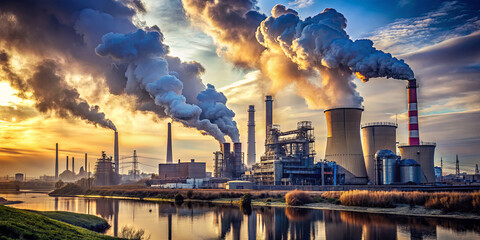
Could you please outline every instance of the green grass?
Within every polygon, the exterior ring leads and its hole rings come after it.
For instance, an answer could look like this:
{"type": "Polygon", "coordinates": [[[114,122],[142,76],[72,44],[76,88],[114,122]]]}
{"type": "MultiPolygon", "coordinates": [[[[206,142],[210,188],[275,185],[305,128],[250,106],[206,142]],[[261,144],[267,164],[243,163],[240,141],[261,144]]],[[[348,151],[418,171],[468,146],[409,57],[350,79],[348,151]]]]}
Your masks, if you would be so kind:
{"type": "Polygon", "coordinates": [[[91,230],[98,232],[103,232],[110,227],[107,221],[99,217],[92,215],[76,213],[60,211],[47,211],[43,212],[39,211],[35,213],[60,221],[76,226],[91,230]]]}
{"type": "Polygon", "coordinates": [[[0,206],[0,239],[35,239],[44,240],[56,239],[60,240],[89,239],[118,239],[112,237],[103,235],[86,229],[68,224],[42,215],[35,212],[27,211],[4,206],[0,206]]]}

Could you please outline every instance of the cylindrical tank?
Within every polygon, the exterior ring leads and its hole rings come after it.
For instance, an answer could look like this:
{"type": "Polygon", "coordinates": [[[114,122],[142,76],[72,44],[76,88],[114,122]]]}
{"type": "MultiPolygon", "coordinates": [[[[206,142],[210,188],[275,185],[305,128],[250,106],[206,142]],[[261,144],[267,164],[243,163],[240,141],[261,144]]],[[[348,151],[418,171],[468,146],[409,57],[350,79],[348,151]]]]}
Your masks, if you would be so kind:
{"type": "Polygon", "coordinates": [[[411,159],[407,159],[400,161],[399,167],[400,169],[400,182],[403,183],[413,183],[420,184],[422,181],[422,174],[420,164],[418,164],[415,160],[411,159]]]}
{"type": "Polygon", "coordinates": [[[398,172],[398,163],[397,156],[390,150],[386,149],[384,150],[380,150],[375,154],[376,164],[380,166],[377,167],[377,183],[380,182],[383,184],[391,184],[399,181],[398,172]]]}
{"type": "Polygon", "coordinates": [[[327,122],[327,142],[325,154],[325,158],[329,161],[334,161],[352,174],[357,178],[364,178],[355,180],[358,183],[362,182],[366,183],[367,177],[360,136],[360,122],[363,109],[361,108],[335,108],[331,109],[325,110],[325,114],[327,122]]]}
{"type": "Polygon", "coordinates": [[[396,132],[397,124],[390,122],[373,122],[373,123],[362,124],[363,146],[363,150],[366,169],[369,180],[370,181],[375,184],[377,184],[375,177],[375,154],[378,150],[382,150],[387,149],[395,153],[396,151],[396,132]]]}
{"type": "Polygon", "coordinates": [[[399,148],[402,158],[403,159],[412,159],[416,161],[421,166],[422,176],[422,183],[426,183],[435,182],[434,161],[434,155],[436,144],[434,143],[426,143],[424,142],[420,145],[400,145],[399,148]]]}

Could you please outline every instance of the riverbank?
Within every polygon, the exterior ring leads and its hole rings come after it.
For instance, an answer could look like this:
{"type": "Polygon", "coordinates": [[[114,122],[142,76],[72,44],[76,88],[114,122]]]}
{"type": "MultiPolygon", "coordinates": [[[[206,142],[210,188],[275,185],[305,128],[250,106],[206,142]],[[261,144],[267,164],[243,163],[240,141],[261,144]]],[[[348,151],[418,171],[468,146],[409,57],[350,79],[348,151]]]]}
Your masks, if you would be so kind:
{"type": "Polygon", "coordinates": [[[9,201],[4,198],[0,197],[0,205],[8,205],[22,203],[22,201],[9,201]]]}
{"type": "Polygon", "coordinates": [[[74,224],[88,225],[87,221],[95,220],[95,222],[106,221],[98,217],[81,214],[61,212],[40,212],[17,209],[5,206],[0,206],[0,235],[2,239],[56,239],[60,240],[83,239],[91,239],[95,240],[99,239],[119,239],[112,237],[103,235],[83,228],[74,224]],[[69,221],[69,223],[62,222],[64,221],[69,221]]]}

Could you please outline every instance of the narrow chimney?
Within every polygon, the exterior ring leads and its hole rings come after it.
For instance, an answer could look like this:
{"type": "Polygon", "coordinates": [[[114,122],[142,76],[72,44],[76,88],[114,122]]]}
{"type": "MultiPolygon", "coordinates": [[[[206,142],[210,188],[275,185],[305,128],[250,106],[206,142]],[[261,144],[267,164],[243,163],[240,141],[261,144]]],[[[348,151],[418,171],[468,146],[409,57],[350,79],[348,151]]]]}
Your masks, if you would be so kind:
{"type": "Polygon", "coordinates": [[[84,168],[85,172],[87,172],[87,153],[85,153],[85,157],[84,168]]]}
{"type": "Polygon", "coordinates": [[[255,116],[255,110],[254,105],[250,105],[248,111],[248,137],[247,162],[247,166],[250,167],[255,164],[256,160],[255,141],[255,119],[254,114],[255,116]]]}
{"type": "Polygon", "coordinates": [[[119,174],[119,154],[118,137],[118,133],[119,132],[115,131],[114,148],[114,157],[115,169],[115,173],[119,174]]]}
{"type": "Polygon", "coordinates": [[[69,160],[67,155],[66,157],[66,169],[68,172],[69,168],[69,160]]]}
{"type": "Polygon", "coordinates": [[[419,135],[418,112],[417,99],[417,86],[416,79],[409,79],[408,82],[407,88],[408,94],[408,105],[409,127],[409,145],[418,145],[420,144],[419,135]]]}
{"type": "Polygon", "coordinates": [[[58,180],[58,143],[56,143],[56,153],[55,168],[55,180],[58,180]]]}
{"type": "Polygon", "coordinates": [[[171,163],[173,162],[172,151],[172,141],[171,128],[171,124],[169,121],[168,125],[168,129],[167,144],[167,150],[166,163],[171,163]]]}
{"type": "Polygon", "coordinates": [[[265,102],[266,106],[266,140],[268,139],[273,122],[273,101],[272,96],[266,96],[265,102]]]}
{"type": "Polygon", "coordinates": [[[74,157],[72,157],[72,172],[75,173],[75,166],[74,157]]]}

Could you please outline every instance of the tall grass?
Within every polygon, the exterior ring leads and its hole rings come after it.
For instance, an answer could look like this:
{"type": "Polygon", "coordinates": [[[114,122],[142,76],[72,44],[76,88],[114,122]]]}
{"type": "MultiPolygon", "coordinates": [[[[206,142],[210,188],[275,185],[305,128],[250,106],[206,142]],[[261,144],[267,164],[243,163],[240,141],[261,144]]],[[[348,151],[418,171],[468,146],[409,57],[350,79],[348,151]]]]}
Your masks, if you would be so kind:
{"type": "Polygon", "coordinates": [[[285,196],[285,198],[287,205],[296,206],[304,205],[305,204],[311,203],[314,201],[313,200],[309,194],[303,191],[299,190],[295,190],[288,192],[285,196]]]}

